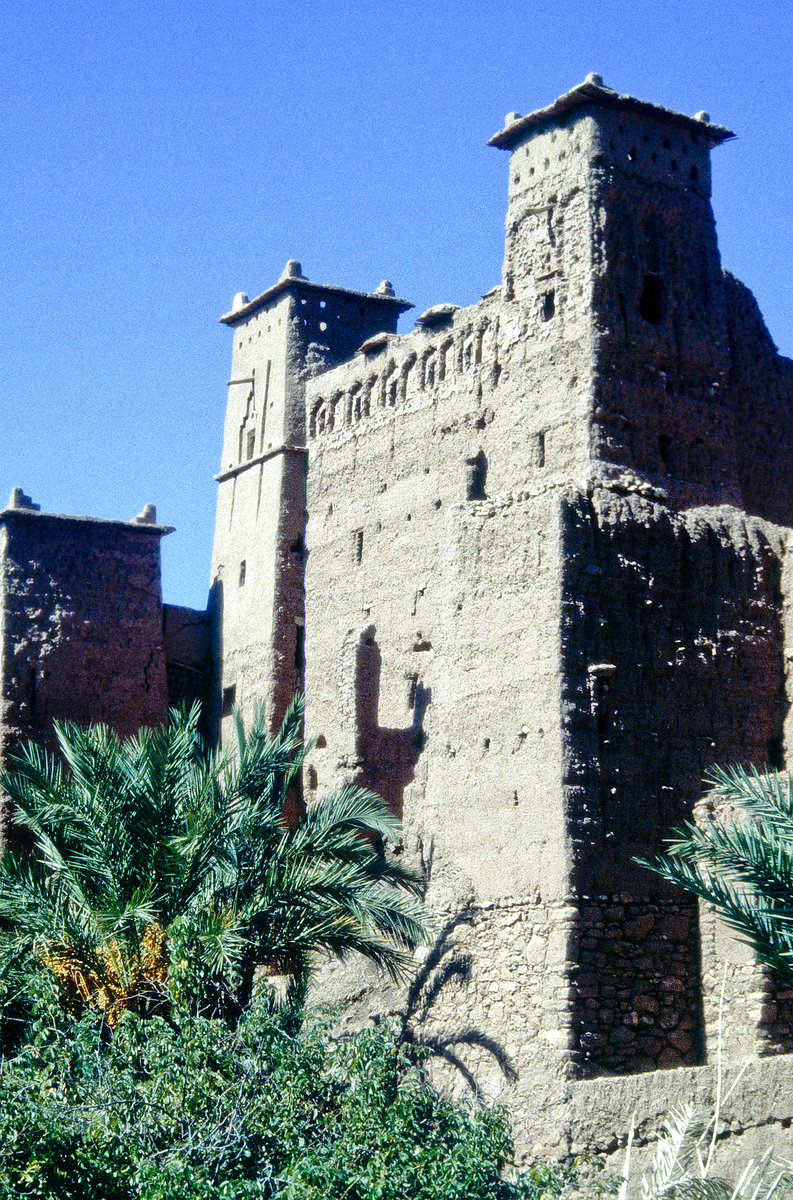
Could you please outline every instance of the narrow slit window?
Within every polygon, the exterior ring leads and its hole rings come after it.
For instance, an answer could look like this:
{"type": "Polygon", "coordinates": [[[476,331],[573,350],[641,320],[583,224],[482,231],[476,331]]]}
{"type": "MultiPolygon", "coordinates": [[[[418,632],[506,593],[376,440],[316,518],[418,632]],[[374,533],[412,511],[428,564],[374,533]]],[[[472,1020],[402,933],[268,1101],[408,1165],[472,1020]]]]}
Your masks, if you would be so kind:
{"type": "Polygon", "coordinates": [[[487,458],[481,449],[475,457],[466,460],[466,499],[470,501],[475,500],[482,500],[486,498],[485,488],[487,469],[487,458]]]}
{"type": "Polygon", "coordinates": [[[362,561],[363,545],[364,536],[362,528],[353,532],[352,543],[352,554],[353,560],[356,565],[360,565],[362,561]]]}
{"type": "Polygon", "coordinates": [[[534,455],[535,466],[542,469],[545,465],[546,455],[546,436],[544,431],[538,431],[535,436],[534,455]]]}
{"type": "Polygon", "coordinates": [[[652,324],[659,324],[663,318],[663,291],[659,275],[648,273],[644,276],[642,293],[639,303],[638,310],[643,319],[652,324]]]}
{"type": "Polygon", "coordinates": [[[545,293],[542,306],[542,319],[547,322],[552,319],[555,314],[555,292],[552,290],[545,293]]]}
{"type": "Polygon", "coordinates": [[[305,627],[302,625],[295,625],[295,638],[294,665],[297,672],[302,673],[305,667],[305,627]]]}
{"type": "Polygon", "coordinates": [[[248,460],[252,459],[255,451],[255,437],[256,439],[255,429],[251,429],[247,435],[247,458],[248,460]]]}
{"type": "Polygon", "coordinates": [[[243,587],[245,583],[246,577],[246,560],[242,560],[240,564],[239,573],[238,586],[243,587]]]}
{"type": "Polygon", "coordinates": [[[231,685],[224,688],[222,694],[222,710],[221,715],[224,717],[231,715],[233,709],[236,701],[236,685],[231,685]]]}

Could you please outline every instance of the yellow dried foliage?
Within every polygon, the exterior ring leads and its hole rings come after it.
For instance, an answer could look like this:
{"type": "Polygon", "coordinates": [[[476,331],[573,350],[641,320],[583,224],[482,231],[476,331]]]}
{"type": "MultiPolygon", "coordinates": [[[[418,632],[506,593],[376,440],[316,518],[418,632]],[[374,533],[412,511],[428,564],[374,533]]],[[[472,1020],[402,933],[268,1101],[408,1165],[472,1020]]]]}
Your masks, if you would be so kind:
{"type": "Polygon", "coordinates": [[[87,1006],[101,1010],[110,1027],[114,1028],[122,1011],[128,1010],[144,1014],[163,1004],[170,961],[166,931],[155,921],[147,926],[139,945],[132,954],[111,938],[106,945],[95,947],[89,962],[71,947],[61,945],[47,947],[40,955],[41,960],[56,976],[61,992],[62,1003],[67,1011],[78,1017],[87,1006]]]}

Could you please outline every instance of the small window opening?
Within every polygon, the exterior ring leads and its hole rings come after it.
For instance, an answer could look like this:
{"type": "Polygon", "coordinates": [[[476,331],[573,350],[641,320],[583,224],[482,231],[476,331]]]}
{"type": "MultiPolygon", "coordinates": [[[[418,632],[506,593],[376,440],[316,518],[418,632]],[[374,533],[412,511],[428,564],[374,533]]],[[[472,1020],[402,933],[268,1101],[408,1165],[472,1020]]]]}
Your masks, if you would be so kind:
{"type": "Polygon", "coordinates": [[[240,564],[239,573],[238,586],[240,587],[244,586],[246,578],[246,560],[242,560],[240,564]]]}
{"type": "Polygon", "coordinates": [[[407,705],[409,710],[415,709],[417,687],[418,685],[418,674],[413,674],[408,677],[408,692],[407,705]]]}
{"type": "Polygon", "coordinates": [[[485,487],[487,468],[487,459],[481,448],[475,457],[466,460],[466,497],[469,501],[486,499],[485,487]]]}
{"type": "Polygon", "coordinates": [[[672,451],[672,442],[669,434],[660,434],[658,440],[659,453],[662,463],[667,466],[671,463],[672,451]]]}
{"type": "Polygon", "coordinates": [[[542,319],[545,321],[552,319],[555,313],[555,295],[554,291],[548,291],[544,297],[542,307],[542,319]]]}
{"type": "Polygon", "coordinates": [[[298,554],[302,554],[305,549],[304,535],[301,532],[290,546],[290,552],[298,554]]]}
{"type": "Polygon", "coordinates": [[[534,455],[534,460],[536,468],[543,468],[545,465],[546,451],[546,436],[544,431],[538,431],[535,436],[534,455]]]}
{"type": "Polygon", "coordinates": [[[307,786],[309,790],[316,791],[318,784],[318,777],[316,769],[313,765],[309,765],[307,769],[307,786]]]}
{"type": "Polygon", "coordinates": [[[223,689],[222,694],[222,706],[221,715],[224,717],[230,716],[236,701],[236,685],[231,685],[223,689]]]}
{"type": "Polygon", "coordinates": [[[783,737],[780,732],[768,741],[767,748],[768,766],[775,770],[782,771],[785,769],[785,761],[783,737]]]}
{"type": "Polygon", "coordinates": [[[294,665],[297,672],[302,672],[305,667],[305,627],[302,625],[295,625],[295,634],[294,665]]]}
{"type": "Polygon", "coordinates": [[[648,323],[659,324],[663,318],[663,292],[660,278],[656,274],[649,273],[644,276],[642,293],[638,308],[639,313],[648,323]]]}
{"type": "Polygon", "coordinates": [[[363,543],[364,536],[362,528],[353,532],[352,539],[352,554],[353,560],[356,565],[360,565],[362,561],[363,543]]]}
{"type": "Polygon", "coordinates": [[[246,451],[247,459],[249,460],[253,457],[255,449],[255,430],[250,430],[247,435],[246,451]]]}

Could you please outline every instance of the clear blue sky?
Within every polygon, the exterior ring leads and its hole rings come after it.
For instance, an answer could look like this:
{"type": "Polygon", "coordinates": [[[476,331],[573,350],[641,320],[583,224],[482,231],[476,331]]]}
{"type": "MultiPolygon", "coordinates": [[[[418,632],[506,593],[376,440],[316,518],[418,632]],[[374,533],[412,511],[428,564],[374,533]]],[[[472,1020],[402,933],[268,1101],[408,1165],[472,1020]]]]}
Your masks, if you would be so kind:
{"type": "Polygon", "coordinates": [[[0,499],[19,483],[47,510],[129,518],[150,500],[177,532],[164,542],[165,599],[202,606],[206,595],[231,333],[216,322],[238,289],[254,295],[276,280],[287,258],[298,257],[312,279],[369,290],[385,277],[420,310],[439,300],[470,304],[500,279],[508,156],[484,145],[509,110],[531,111],[597,70],[609,86],[692,113],[704,108],[741,136],[714,153],[714,199],[724,264],[753,288],[781,351],[793,355],[793,124],[793,17],[783,0],[712,4],[700,0],[490,1],[239,0],[235,3],[26,0],[4,5],[0,17],[3,153],[0,249],[6,317],[1,353],[0,499]]]}

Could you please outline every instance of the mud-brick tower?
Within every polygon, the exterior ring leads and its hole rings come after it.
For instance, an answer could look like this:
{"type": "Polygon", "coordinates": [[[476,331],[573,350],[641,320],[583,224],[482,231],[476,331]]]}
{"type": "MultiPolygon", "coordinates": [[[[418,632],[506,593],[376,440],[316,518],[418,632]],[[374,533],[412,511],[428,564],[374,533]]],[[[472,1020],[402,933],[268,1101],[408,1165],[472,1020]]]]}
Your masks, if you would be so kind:
{"type": "Polygon", "coordinates": [[[279,282],[253,300],[238,293],[231,312],[220,319],[233,329],[234,339],[218,493],[210,604],[213,610],[216,674],[215,700],[225,718],[234,704],[249,714],[252,704],[264,703],[270,727],[277,726],[290,699],[302,686],[304,634],[303,596],[306,462],[304,390],[307,378],[349,357],[366,338],[383,331],[394,331],[399,314],[412,306],[396,298],[389,282],[371,294],[316,284],[303,277],[299,262],[290,259],[279,282]]]}
{"type": "MultiPolygon", "coordinates": [[[[721,269],[710,200],[710,151],[733,135],[701,113],[691,117],[615,92],[594,75],[550,105],[525,117],[512,113],[490,144],[511,152],[503,282],[470,309],[441,304],[424,313],[410,336],[373,338],[350,360],[308,381],[307,733],[320,738],[307,766],[308,795],[352,776],[378,789],[405,819],[405,850],[428,868],[430,901],[440,910],[468,915],[454,934],[467,968],[450,974],[423,1016],[438,1036],[465,1025],[497,1041],[518,1071],[517,1116],[548,1091],[534,1077],[588,1079],[705,1062],[713,1051],[715,1008],[724,960],[727,1052],[786,1050],[790,1044],[790,1002],[692,901],[634,864],[635,856],[653,854],[676,823],[692,815],[709,764],[735,761],[782,764],[790,738],[786,657],[791,653],[788,540],[793,522],[793,367],[777,355],[749,292],[721,269]]],[[[461,1050],[478,1079],[497,1092],[502,1077],[491,1056],[461,1050]]]]}

